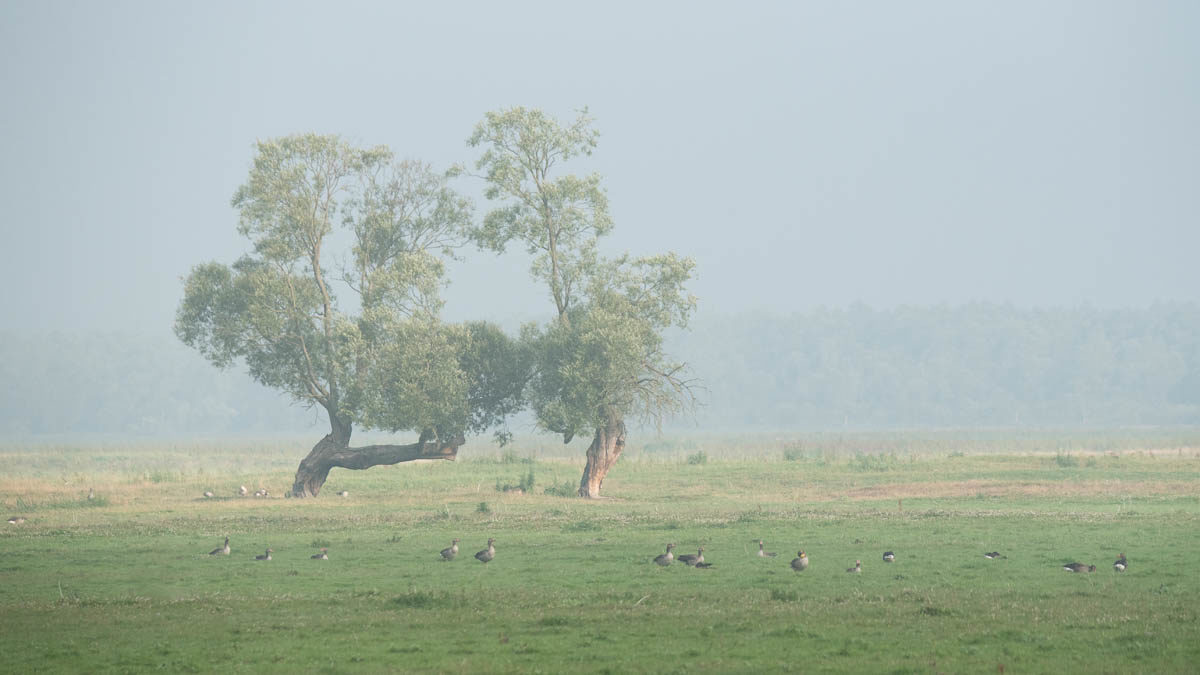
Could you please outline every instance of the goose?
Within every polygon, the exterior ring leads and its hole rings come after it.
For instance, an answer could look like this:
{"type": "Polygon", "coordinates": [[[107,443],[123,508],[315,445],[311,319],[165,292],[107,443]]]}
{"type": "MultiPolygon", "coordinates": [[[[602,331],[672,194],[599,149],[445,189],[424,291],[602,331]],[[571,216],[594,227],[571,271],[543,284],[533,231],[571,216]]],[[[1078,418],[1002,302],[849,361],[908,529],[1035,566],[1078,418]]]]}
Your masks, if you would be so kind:
{"type": "Polygon", "coordinates": [[[95,497],[94,488],[90,487],[89,492],[87,496],[87,500],[93,500],[95,497]]]}
{"type": "Polygon", "coordinates": [[[654,563],[655,563],[661,566],[668,566],[673,562],[674,558],[672,550],[675,546],[674,542],[666,545],[666,552],[658,556],[654,559],[654,563]]]}
{"type": "Polygon", "coordinates": [[[895,556],[892,551],[888,551],[883,554],[883,561],[889,563],[894,562],[895,556]]]}
{"type": "Polygon", "coordinates": [[[1127,566],[1127,561],[1124,553],[1122,552],[1117,560],[1113,564],[1114,570],[1118,572],[1122,572],[1126,570],[1127,566]]]}
{"type": "Polygon", "coordinates": [[[337,492],[337,495],[345,498],[349,496],[349,492],[345,490],[337,492]]]}
{"type": "Polygon", "coordinates": [[[229,538],[230,537],[226,536],[223,546],[217,548],[211,551],[208,555],[229,555],[231,551],[229,543],[229,538]]]}
{"type": "Polygon", "coordinates": [[[213,498],[215,494],[211,491],[204,491],[203,496],[206,498],[213,498]]]}
{"type": "Polygon", "coordinates": [[[854,573],[856,574],[861,573],[861,560],[856,560],[855,566],[846,570],[849,573],[854,573]]]}
{"type": "Polygon", "coordinates": [[[328,560],[327,550],[328,549],[324,547],[320,549],[320,553],[315,554],[311,556],[310,555],[311,559],[324,560],[328,560]]]}
{"type": "Polygon", "coordinates": [[[697,569],[706,569],[714,567],[711,563],[703,562],[699,562],[693,566],[697,569]]]}
{"type": "Polygon", "coordinates": [[[997,559],[1007,557],[1002,555],[998,552],[994,552],[984,553],[984,557],[988,559],[997,559]]]}
{"type": "Polygon", "coordinates": [[[18,525],[26,522],[26,518],[19,516],[14,516],[9,518],[7,522],[10,524],[18,525]]]}
{"type": "Polygon", "coordinates": [[[264,487],[254,493],[254,497],[268,497],[269,495],[268,491],[264,487]]]}
{"type": "Polygon", "coordinates": [[[254,560],[261,561],[268,561],[272,560],[271,555],[274,549],[267,548],[264,554],[256,556],[254,560]]]}
{"type": "Polygon", "coordinates": [[[453,538],[451,546],[441,550],[440,555],[444,561],[452,561],[457,554],[459,549],[458,545],[459,539],[457,538],[453,538]]]}
{"type": "Polygon", "coordinates": [[[799,572],[805,571],[809,565],[809,559],[803,550],[799,550],[797,554],[798,557],[791,561],[791,567],[794,571],[799,572]]]}
{"type": "Polygon", "coordinates": [[[766,552],[764,549],[764,542],[760,539],[758,542],[759,546],[758,557],[776,557],[778,553],[772,552],[766,552]]]}
{"type": "Polygon", "coordinates": [[[676,559],[684,563],[689,566],[694,566],[698,563],[703,563],[704,561],[703,553],[704,549],[703,547],[699,547],[697,555],[686,554],[678,556],[676,559]]]}
{"type": "Polygon", "coordinates": [[[494,538],[489,538],[487,548],[476,553],[475,558],[486,564],[494,558],[495,553],[494,544],[494,538]]]}
{"type": "Polygon", "coordinates": [[[1073,562],[1063,566],[1063,570],[1078,573],[1090,573],[1095,571],[1096,567],[1093,565],[1086,565],[1077,562],[1073,562]]]}
{"type": "Polygon", "coordinates": [[[241,485],[237,493],[240,496],[247,496],[248,492],[247,488],[243,485],[241,485]]]}

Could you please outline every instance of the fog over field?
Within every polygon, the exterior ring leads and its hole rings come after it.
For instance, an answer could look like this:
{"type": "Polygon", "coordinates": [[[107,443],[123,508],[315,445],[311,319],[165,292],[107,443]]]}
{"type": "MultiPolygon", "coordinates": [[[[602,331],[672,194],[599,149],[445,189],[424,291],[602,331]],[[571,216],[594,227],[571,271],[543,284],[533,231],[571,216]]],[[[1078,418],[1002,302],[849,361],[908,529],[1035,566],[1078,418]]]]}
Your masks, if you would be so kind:
{"type": "MultiPolygon", "coordinates": [[[[698,413],[672,423],[683,429],[803,429],[1071,425],[1200,425],[1200,162],[1200,6],[1193,2],[968,4],[960,3],[613,3],[584,8],[554,3],[81,3],[0,1],[0,225],[0,376],[5,377],[0,434],[269,432],[321,428],[321,421],[236,370],[220,373],[170,336],[185,277],[200,262],[231,263],[252,248],[239,234],[231,197],[246,180],[257,141],[303,132],[341,135],[357,145],[385,144],[440,171],[479,156],[465,141],[485,112],[512,106],[539,108],[564,121],[586,105],[600,134],[596,151],[577,166],[601,174],[615,229],[602,243],[603,254],[675,252],[696,262],[688,290],[699,298],[690,333],[671,332],[667,344],[705,384],[698,413]]],[[[514,333],[522,322],[549,318],[546,290],[529,279],[529,257],[516,245],[501,256],[467,247],[447,270],[446,320],[491,319],[514,333]]],[[[481,180],[463,175],[450,184],[474,200],[476,220],[489,208],[481,180]]]]}

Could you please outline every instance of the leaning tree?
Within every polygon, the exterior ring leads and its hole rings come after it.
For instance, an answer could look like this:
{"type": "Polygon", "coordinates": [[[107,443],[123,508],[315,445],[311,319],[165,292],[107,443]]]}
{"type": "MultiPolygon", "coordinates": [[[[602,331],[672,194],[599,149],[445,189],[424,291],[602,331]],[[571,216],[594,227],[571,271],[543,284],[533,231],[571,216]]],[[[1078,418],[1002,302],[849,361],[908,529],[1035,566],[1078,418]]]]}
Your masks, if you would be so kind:
{"type": "Polygon", "coordinates": [[[633,416],[659,423],[666,414],[678,412],[694,403],[691,380],[685,376],[685,364],[674,361],[663,352],[663,332],[670,326],[685,327],[696,301],[684,288],[694,265],[693,260],[669,254],[637,259],[624,256],[610,260],[598,255],[597,241],[612,230],[607,197],[597,173],[581,176],[560,173],[560,164],[582,155],[591,155],[599,136],[585,110],[567,127],[538,110],[517,107],[487,114],[467,141],[470,146],[484,148],[474,167],[487,184],[486,197],[498,203],[470,233],[478,245],[502,253],[511,242],[519,242],[533,258],[531,274],[546,285],[557,315],[545,326],[528,325],[522,332],[522,343],[531,346],[535,365],[526,393],[541,428],[561,435],[567,444],[577,432],[594,432],[579,489],[580,497],[598,497],[603,481],[625,447],[627,418],[633,416]]]}
{"type": "Polygon", "coordinates": [[[231,265],[212,262],[196,266],[187,278],[175,325],[177,336],[220,368],[243,362],[254,379],[304,404],[319,406],[327,415],[331,430],[299,464],[291,494],[316,497],[332,468],[360,469],[420,459],[454,459],[467,434],[495,426],[519,407],[529,361],[523,348],[489,323],[450,325],[439,321],[439,289],[444,283],[443,257],[463,242],[471,220],[471,204],[448,187],[443,177],[421,162],[397,161],[386,147],[358,148],[335,136],[303,134],[260,142],[247,180],[231,200],[240,215],[239,232],[253,243],[253,251],[231,265]],[[393,431],[418,433],[416,444],[349,447],[353,426],[393,431]],[[341,239],[348,243],[340,258],[325,250],[341,239]]]}

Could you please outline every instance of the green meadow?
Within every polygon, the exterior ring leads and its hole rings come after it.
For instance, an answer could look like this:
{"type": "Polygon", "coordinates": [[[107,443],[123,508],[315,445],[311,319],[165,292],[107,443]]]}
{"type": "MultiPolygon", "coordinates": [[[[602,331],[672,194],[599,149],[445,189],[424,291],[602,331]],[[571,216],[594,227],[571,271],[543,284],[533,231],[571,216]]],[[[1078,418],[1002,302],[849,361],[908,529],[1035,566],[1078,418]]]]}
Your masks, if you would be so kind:
{"type": "Polygon", "coordinates": [[[631,447],[604,483],[605,499],[586,501],[566,496],[579,478],[582,449],[520,442],[504,453],[486,445],[466,446],[457,462],[411,463],[362,471],[335,470],[317,500],[282,498],[311,441],[10,444],[0,446],[2,515],[27,519],[0,529],[0,647],[7,672],[383,672],[1047,672],[1195,672],[1200,656],[1200,437],[1180,434],[920,436],[916,434],[742,438],[694,437],[651,439],[631,447]],[[671,542],[684,554],[703,546],[710,569],[651,563],[671,542]],[[800,548],[812,559],[810,569],[797,575],[788,565],[800,548]],[[497,557],[486,566],[472,558],[494,536],[497,557]],[[1098,566],[1093,574],[1071,574],[1060,567],[1074,561],[1098,566]],[[437,552],[460,537],[458,559],[444,563],[437,552]],[[269,498],[235,497],[238,486],[269,489],[269,498]],[[228,534],[232,555],[209,556],[228,534]],[[1124,551],[1129,570],[1116,574],[1111,563],[1124,551]],[[760,537],[777,558],[757,557],[760,537]],[[273,561],[253,560],[270,546],[273,561]],[[327,546],[330,560],[309,558],[327,546]],[[860,559],[862,574],[846,573],[860,559]]]}

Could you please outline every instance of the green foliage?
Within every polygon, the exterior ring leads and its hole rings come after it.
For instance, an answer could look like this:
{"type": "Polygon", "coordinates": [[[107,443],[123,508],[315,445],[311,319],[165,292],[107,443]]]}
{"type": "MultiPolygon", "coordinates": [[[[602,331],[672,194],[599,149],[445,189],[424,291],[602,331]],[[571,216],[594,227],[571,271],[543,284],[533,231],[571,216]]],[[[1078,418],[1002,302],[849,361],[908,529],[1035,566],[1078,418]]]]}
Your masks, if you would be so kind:
{"type": "Polygon", "coordinates": [[[220,368],[244,362],[252,378],[303,403],[323,406],[335,428],[353,424],[392,431],[411,430],[442,439],[495,426],[517,409],[529,358],[497,328],[481,323],[458,326],[442,324],[437,317],[444,269],[438,255],[449,255],[465,241],[472,210],[470,202],[452,191],[428,164],[395,160],[387,147],[356,148],[338,137],[303,134],[260,142],[250,175],[231,200],[240,215],[239,231],[253,243],[253,251],[230,266],[212,262],[197,266],[187,278],[176,322],[176,335],[220,368]],[[338,258],[325,248],[339,223],[352,234],[347,267],[334,276],[326,262],[338,258]],[[339,291],[357,296],[360,314],[354,316],[339,304],[339,291]]]}
{"type": "Polygon", "coordinates": [[[578,496],[578,485],[570,481],[563,481],[551,485],[545,488],[543,492],[546,495],[562,497],[573,497],[578,496]]]}
{"type": "Polygon", "coordinates": [[[1054,462],[1057,466],[1067,468],[1075,468],[1079,466],[1079,459],[1068,453],[1064,453],[1058,452],[1054,458],[1054,462]]]}
{"type": "Polygon", "coordinates": [[[526,494],[531,494],[535,484],[535,476],[533,467],[531,466],[526,474],[520,478],[514,483],[502,483],[500,479],[496,480],[495,488],[497,492],[512,492],[519,491],[526,494]]]}
{"type": "Polygon", "coordinates": [[[489,514],[493,511],[487,501],[482,501],[477,504],[476,508],[476,512],[482,514],[489,514]]]}
{"type": "Polygon", "coordinates": [[[669,326],[685,326],[696,301],[683,290],[694,266],[693,261],[670,254],[633,260],[626,256],[606,261],[597,254],[597,240],[613,228],[606,196],[597,173],[582,177],[558,174],[560,164],[595,149],[597,136],[585,109],[573,123],[565,127],[538,110],[517,107],[487,114],[467,142],[484,150],[474,166],[487,182],[486,198],[498,203],[470,235],[479,246],[500,252],[516,240],[533,256],[532,277],[547,284],[558,318],[545,327],[525,326],[521,337],[536,356],[527,394],[541,428],[570,437],[604,425],[620,422],[628,415],[642,415],[657,422],[691,402],[690,382],[683,376],[683,365],[667,358],[662,352],[662,331],[669,326]]]}
{"type": "Polygon", "coordinates": [[[708,459],[707,454],[703,451],[699,451],[699,452],[689,455],[686,460],[688,465],[703,465],[707,463],[708,459]]]}
{"type": "Polygon", "coordinates": [[[857,452],[851,465],[855,470],[865,472],[877,472],[888,471],[894,468],[898,462],[895,454],[871,453],[857,452]]]}

